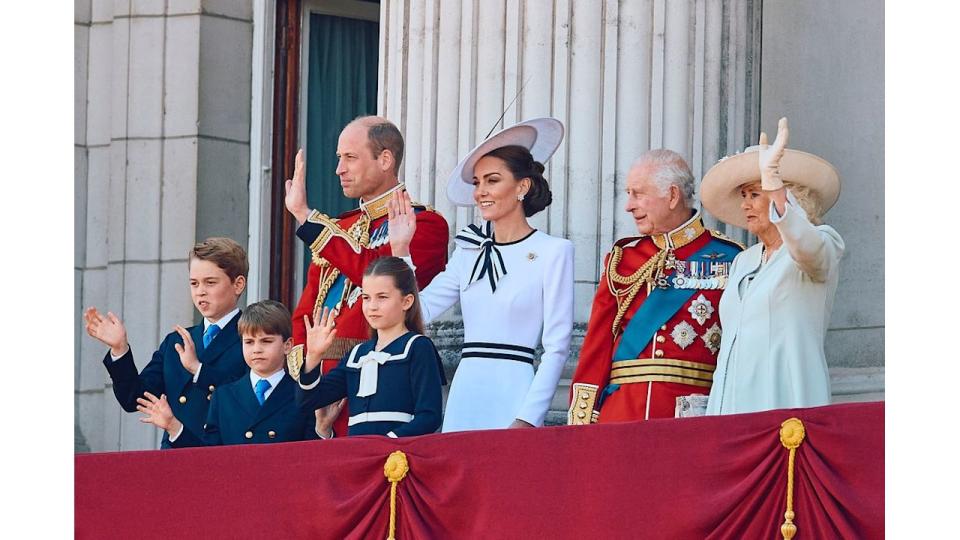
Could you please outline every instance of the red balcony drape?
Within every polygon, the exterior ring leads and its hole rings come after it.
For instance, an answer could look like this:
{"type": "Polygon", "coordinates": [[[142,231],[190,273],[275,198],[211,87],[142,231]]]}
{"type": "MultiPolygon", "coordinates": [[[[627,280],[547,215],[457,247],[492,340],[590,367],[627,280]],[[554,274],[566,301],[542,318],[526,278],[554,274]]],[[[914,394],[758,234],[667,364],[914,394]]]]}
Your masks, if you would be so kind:
{"type": "Polygon", "coordinates": [[[390,488],[382,470],[389,453],[399,449],[406,454],[411,470],[398,489],[397,538],[612,538],[779,538],[786,502],[788,452],[779,441],[780,423],[793,416],[802,420],[807,434],[796,454],[794,500],[796,539],[851,538],[884,538],[884,404],[865,403],[725,416],[603,425],[440,434],[402,440],[368,437],[271,445],[77,455],[75,459],[75,529],[77,538],[387,538],[390,488]]]}

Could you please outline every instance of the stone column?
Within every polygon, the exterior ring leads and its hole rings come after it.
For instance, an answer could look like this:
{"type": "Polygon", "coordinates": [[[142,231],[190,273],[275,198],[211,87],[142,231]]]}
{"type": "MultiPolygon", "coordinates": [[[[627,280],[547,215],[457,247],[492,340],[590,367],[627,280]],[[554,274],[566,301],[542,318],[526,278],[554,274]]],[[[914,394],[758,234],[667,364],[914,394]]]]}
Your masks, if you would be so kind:
{"type": "MultiPolygon", "coordinates": [[[[143,1],[76,0],[77,160],[76,260],[78,307],[94,306],[114,312],[125,321],[137,364],[142,369],[161,339],[176,323],[191,324],[198,320],[189,297],[186,254],[197,239],[213,235],[230,236],[245,246],[247,240],[252,16],[252,2],[223,0],[143,1]]],[[[106,348],[86,335],[78,314],[76,354],[77,424],[92,451],[157,448],[160,432],[137,421],[136,414],[123,413],[113,397],[106,372],[100,363],[106,348]]]]}

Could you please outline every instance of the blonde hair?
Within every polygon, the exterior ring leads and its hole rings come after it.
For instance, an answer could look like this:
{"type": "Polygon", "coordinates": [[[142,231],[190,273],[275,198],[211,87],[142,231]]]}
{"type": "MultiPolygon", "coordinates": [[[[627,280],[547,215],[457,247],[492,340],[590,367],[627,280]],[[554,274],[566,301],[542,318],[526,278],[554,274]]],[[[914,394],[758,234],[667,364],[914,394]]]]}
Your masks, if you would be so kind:
{"type": "Polygon", "coordinates": [[[784,185],[793,195],[796,199],[798,204],[805,212],[809,221],[814,225],[818,225],[822,224],[822,209],[819,203],[819,198],[815,196],[814,192],[807,186],[788,181],[784,181],[784,185]]]}

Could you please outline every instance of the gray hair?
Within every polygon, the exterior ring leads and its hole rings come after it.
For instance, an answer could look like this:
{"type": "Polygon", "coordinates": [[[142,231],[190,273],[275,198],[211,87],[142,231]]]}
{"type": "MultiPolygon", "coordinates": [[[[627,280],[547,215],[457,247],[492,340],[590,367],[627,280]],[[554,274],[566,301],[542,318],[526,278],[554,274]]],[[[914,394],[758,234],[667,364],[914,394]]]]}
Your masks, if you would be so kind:
{"type": "Polygon", "coordinates": [[[632,167],[652,167],[653,171],[651,177],[662,193],[666,193],[671,185],[677,186],[682,194],[685,205],[689,208],[693,208],[696,202],[695,193],[695,180],[688,165],[682,156],[676,152],[666,149],[653,149],[644,153],[636,159],[632,167]]]}

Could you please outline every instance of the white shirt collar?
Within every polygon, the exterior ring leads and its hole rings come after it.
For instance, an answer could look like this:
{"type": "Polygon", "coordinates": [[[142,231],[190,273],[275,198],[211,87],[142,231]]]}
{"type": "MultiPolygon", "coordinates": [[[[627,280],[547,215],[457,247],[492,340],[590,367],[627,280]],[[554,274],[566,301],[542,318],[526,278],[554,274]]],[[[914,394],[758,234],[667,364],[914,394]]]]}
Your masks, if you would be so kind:
{"type": "MultiPolygon", "coordinates": [[[[281,367],[278,371],[265,378],[271,385],[265,393],[265,399],[268,398],[284,377],[285,373],[284,369],[281,367]]],[[[250,383],[255,392],[256,384],[263,378],[254,372],[254,371],[250,370],[249,375],[250,383]]]]}
{"type": "Polygon", "coordinates": [[[221,331],[232,319],[232,318],[238,314],[240,310],[238,307],[233,310],[220,319],[212,322],[205,318],[203,319],[204,329],[204,333],[211,324],[215,324],[220,327],[221,331]]]}

